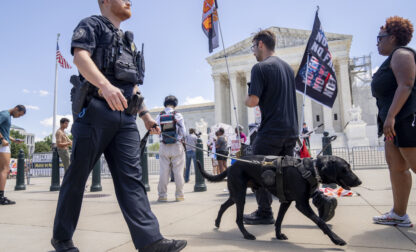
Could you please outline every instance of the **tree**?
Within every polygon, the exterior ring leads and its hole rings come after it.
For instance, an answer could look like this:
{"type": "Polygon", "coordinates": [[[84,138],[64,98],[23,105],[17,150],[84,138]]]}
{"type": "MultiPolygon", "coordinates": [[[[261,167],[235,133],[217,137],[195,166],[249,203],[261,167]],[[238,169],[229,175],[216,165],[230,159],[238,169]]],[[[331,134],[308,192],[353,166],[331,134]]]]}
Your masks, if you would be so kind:
{"type": "Polygon", "coordinates": [[[44,138],[44,142],[45,142],[50,146],[52,146],[52,134],[50,134],[44,138]]]}
{"type": "Polygon", "coordinates": [[[156,152],[160,150],[159,149],[160,145],[159,142],[157,142],[153,144],[148,147],[148,151],[156,152]]]}
{"type": "MultiPolygon", "coordinates": [[[[18,156],[20,149],[23,149],[25,157],[28,157],[28,150],[27,146],[24,142],[20,143],[11,142],[10,146],[11,152],[11,157],[14,158],[18,158],[18,156]]],[[[20,139],[24,140],[25,138],[25,136],[21,134],[17,131],[13,130],[10,131],[10,136],[14,138],[15,139],[20,139]]]]}
{"type": "Polygon", "coordinates": [[[44,141],[37,141],[39,142],[35,142],[35,151],[34,151],[35,153],[46,152],[50,152],[51,150],[51,146],[47,143],[44,141]]]}
{"type": "Polygon", "coordinates": [[[52,143],[52,136],[51,134],[47,136],[46,136],[43,141],[41,141],[35,142],[35,153],[44,152],[50,152],[53,150],[51,149],[52,143]]]}

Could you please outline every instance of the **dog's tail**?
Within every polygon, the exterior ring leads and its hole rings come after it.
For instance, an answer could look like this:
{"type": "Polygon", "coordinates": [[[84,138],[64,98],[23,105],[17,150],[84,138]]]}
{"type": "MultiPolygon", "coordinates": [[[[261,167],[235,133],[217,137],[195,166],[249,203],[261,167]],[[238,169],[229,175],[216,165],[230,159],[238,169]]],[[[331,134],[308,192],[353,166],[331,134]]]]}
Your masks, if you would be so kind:
{"type": "Polygon", "coordinates": [[[213,175],[206,172],[201,165],[199,161],[197,161],[197,165],[203,177],[207,179],[208,181],[213,182],[217,182],[221,181],[225,178],[227,177],[227,170],[226,170],[220,174],[216,175],[213,175]]]}

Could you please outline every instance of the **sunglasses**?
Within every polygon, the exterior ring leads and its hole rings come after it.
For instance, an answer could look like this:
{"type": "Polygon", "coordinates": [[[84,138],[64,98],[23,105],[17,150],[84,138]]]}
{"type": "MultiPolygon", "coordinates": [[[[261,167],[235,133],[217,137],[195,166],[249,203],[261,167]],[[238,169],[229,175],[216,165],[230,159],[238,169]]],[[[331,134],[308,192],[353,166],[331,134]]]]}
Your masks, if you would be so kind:
{"type": "Polygon", "coordinates": [[[386,35],[378,35],[377,38],[377,43],[379,43],[382,39],[382,38],[390,36],[389,34],[384,34],[386,35]]]}

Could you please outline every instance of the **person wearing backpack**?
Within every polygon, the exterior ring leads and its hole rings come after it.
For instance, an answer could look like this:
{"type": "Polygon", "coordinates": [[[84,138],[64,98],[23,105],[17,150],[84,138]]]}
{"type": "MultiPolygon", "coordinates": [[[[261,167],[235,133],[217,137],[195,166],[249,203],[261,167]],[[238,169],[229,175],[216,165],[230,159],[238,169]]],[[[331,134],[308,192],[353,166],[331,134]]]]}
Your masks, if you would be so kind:
{"type": "Polygon", "coordinates": [[[160,177],[158,186],[159,202],[167,202],[167,186],[169,182],[170,172],[172,171],[174,175],[174,179],[176,186],[176,191],[175,193],[176,201],[184,201],[184,196],[183,189],[184,183],[185,149],[183,143],[186,131],[183,115],[175,111],[175,109],[178,103],[178,99],[174,95],[170,95],[165,98],[164,105],[165,109],[157,116],[156,121],[161,128],[159,156],[160,156],[160,177]]]}

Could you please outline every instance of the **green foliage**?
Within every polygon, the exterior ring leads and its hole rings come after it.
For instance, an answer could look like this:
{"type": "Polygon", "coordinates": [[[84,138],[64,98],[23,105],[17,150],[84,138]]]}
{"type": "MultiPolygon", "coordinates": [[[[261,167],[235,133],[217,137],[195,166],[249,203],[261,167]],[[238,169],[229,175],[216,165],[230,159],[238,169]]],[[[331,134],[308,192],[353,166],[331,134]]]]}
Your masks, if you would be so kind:
{"type": "Polygon", "coordinates": [[[51,146],[49,145],[44,141],[37,141],[39,142],[35,142],[35,151],[34,151],[35,153],[46,152],[50,152],[51,150],[51,146]]]}
{"type": "Polygon", "coordinates": [[[148,147],[148,151],[157,152],[159,151],[160,144],[158,143],[160,142],[157,142],[153,144],[148,147]]]}
{"type": "MultiPolygon", "coordinates": [[[[26,144],[24,143],[19,143],[11,142],[10,145],[11,153],[11,157],[14,158],[18,158],[19,150],[22,149],[23,149],[26,158],[27,156],[28,158],[28,149],[26,144]]],[[[14,138],[15,139],[20,139],[24,140],[25,139],[24,135],[20,134],[18,131],[12,130],[10,132],[10,136],[14,138]]]]}
{"type": "Polygon", "coordinates": [[[46,136],[43,141],[41,141],[35,142],[35,153],[44,152],[50,152],[53,150],[51,149],[52,143],[52,136],[51,134],[47,136],[46,136]]]}
{"type": "Polygon", "coordinates": [[[52,134],[50,134],[44,138],[44,142],[45,142],[50,146],[52,146],[52,134]]]}

